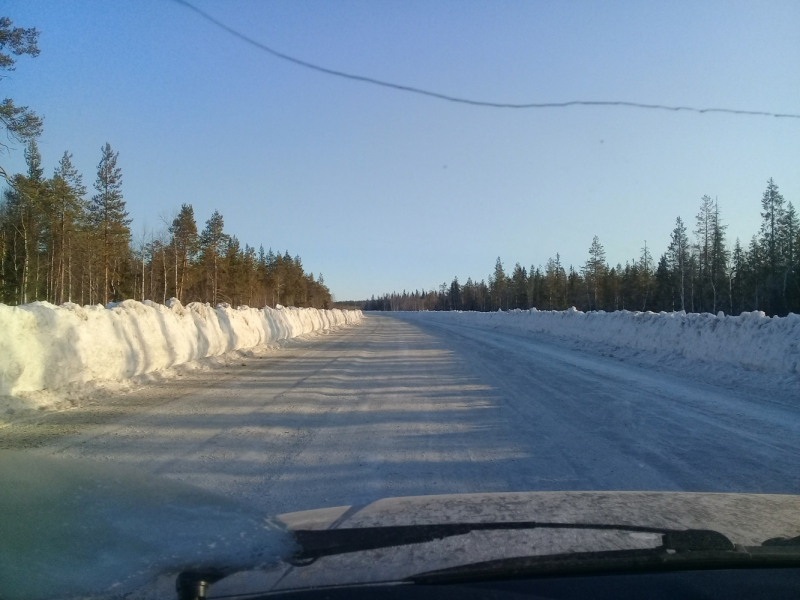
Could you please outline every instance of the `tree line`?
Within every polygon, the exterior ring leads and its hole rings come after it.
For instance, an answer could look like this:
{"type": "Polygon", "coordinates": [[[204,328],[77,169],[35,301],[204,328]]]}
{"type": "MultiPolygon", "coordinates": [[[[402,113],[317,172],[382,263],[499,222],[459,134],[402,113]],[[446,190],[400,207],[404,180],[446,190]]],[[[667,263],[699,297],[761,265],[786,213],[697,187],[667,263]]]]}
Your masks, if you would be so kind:
{"type": "Polygon", "coordinates": [[[745,246],[737,238],[731,248],[726,237],[727,226],[723,223],[718,202],[707,195],[703,196],[691,232],[681,217],[677,218],[670,235],[670,244],[656,261],[646,241],[638,258],[613,266],[607,262],[604,248],[597,236],[591,241],[586,262],[578,267],[565,267],[558,253],[544,264],[527,269],[518,262],[508,274],[499,256],[491,276],[480,281],[469,278],[462,284],[456,276],[450,284],[443,283],[438,289],[386,294],[363,302],[364,310],[392,311],[401,310],[459,310],[488,311],[537,308],[547,310],[562,310],[572,306],[584,311],[592,310],[675,311],[739,314],[745,311],[761,310],[770,315],[784,315],[790,312],[800,313],[800,262],[798,258],[800,230],[794,205],[786,201],[771,177],[761,198],[761,226],[745,246]]]}
{"type": "MultiPolygon", "coordinates": [[[[50,177],[46,177],[36,140],[42,133],[42,120],[33,111],[6,98],[0,105],[0,126],[9,142],[23,144],[27,172],[11,174],[0,164],[0,177],[7,183],[0,201],[0,302],[14,305],[43,299],[52,303],[105,304],[130,298],[163,302],[174,296],[184,303],[194,301],[265,306],[278,304],[327,308],[331,303],[331,295],[322,277],[304,271],[300,257],[256,249],[224,231],[224,217],[216,210],[199,231],[191,204],[184,204],[174,214],[162,219],[163,228],[132,236],[130,216],[122,193],[122,172],[118,162],[119,154],[107,143],[102,147],[91,197],[87,197],[87,189],[70,153],[65,151],[50,177]]],[[[38,30],[15,27],[7,17],[0,18],[0,70],[14,70],[17,56],[38,56],[38,30]]],[[[0,155],[9,149],[0,141],[0,155]]]]}
{"type": "Polygon", "coordinates": [[[122,176],[117,154],[108,143],[102,148],[93,194],[88,200],[81,174],[72,166],[72,154],[65,152],[50,178],[45,177],[35,139],[28,141],[25,152],[28,172],[11,176],[0,205],[0,301],[14,305],[43,299],[52,303],[104,304],[129,298],[162,302],[174,296],[184,303],[192,301],[260,306],[280,304],[324,308],[331,304],[331,295],[321,275],[305,272],[300,258],[246,245],[225,231],[223,216],[216,210],[199,230],[191,204],[185,204],[156,231],[145,231],[134,237],[122,190],[122,176]]]}

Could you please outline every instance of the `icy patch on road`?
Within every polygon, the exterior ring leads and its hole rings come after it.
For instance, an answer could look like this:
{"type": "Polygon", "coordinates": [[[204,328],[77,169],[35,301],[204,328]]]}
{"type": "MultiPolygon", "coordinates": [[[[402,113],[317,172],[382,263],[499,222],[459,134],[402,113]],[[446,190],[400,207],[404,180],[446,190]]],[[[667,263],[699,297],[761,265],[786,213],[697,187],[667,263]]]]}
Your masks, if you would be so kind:
{"type": "Polygon", "coordinates": [[[129,300],[116,304],[83,307],[68,303],[61,306],[40,302],[14,307],[0,304],[0,406],[2,397],[103,381],[122,381],[201,359],[259,347],[305,334],[360,322],[361,311],[323,310],[308,308],[233,308],[225,303],[212,308],[209,304],[192,303],[184,307],[174,298],[165,306],[148,301],[140,302],[129,300]]]}
{"type": "Polygon", "coordinates": [[[467,312],[436,312],[402,313],[406,316],[474,327],[483,327],[514,332],[526,332],[553,335],[581,344],[591,345],[598,344],[637,351],[648,355],[652,359],[669,360],[676,356],[688,359],[781,375],[800,376],[800,315],[791,314],[786,317],[766,317],[762,311],[733,316],[677,312],[665,313],[619,311],[611,313],[597,311],[585,313],[572,308],[566,311],[519,310],[491,313],[467,312]]]}

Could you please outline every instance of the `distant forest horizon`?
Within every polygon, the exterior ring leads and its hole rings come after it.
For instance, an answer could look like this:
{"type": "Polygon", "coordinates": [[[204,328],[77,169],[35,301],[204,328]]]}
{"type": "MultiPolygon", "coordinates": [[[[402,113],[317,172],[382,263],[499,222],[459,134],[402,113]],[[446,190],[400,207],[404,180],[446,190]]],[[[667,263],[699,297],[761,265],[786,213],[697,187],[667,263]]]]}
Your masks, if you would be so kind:
{"type": "Polygon", "coordinates": [[[602,241],[595,235],[589,247],[587,260],[577,267],[563,265],[558,252],[543,264],[527,267],[518,262],[509,270],[498,256],[493,272],[479,281],[469,276],[463,284],[457,276],[434,289],[386,293],[366,300],[337,302],[337,306],[348,306],[375,311],[461,310],[482,311],[521,309],[563,310],[573,306],[582,311],[605,310],[710,312],[736,315],[746,311],[760,310],[771,316],[800,312],[800,262],[798,256],[800,233],[797,214],[792,202],[786,202],[771,177],[761,199],[761,223],[757,233],[744,243],[738,238],[730,245],[718,202],[707,195],[702,196],[692,229],[678,216],[671,232],[669,245],[655,260],[652,248],[644,241],[639,258],[614,265],[608,264],[602,241]]]}

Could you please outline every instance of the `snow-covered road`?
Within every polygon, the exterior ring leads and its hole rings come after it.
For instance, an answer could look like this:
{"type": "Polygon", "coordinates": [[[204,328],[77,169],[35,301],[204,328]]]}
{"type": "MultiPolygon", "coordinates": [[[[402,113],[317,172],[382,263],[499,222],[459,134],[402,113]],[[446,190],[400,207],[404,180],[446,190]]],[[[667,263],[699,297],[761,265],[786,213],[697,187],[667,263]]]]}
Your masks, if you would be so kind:
{"type": "Polygon", "coordinates": [[[733,492],[800,493],[800,402],[779,390],[747,391],[622,362],[617,358],[579,351],[538,336],[475,328],[423,318],[368,315],[362,324],[296,341],[266,359],[243,359],[241,364],[149,386],[110,402],[40,416],[0,428],[0,448],[27,448],[27,452],[83,461],[115,461],[241,499],[268,513],[368,502],[382,497],[445,493],[546,490],[667,490],[733,492]]]}

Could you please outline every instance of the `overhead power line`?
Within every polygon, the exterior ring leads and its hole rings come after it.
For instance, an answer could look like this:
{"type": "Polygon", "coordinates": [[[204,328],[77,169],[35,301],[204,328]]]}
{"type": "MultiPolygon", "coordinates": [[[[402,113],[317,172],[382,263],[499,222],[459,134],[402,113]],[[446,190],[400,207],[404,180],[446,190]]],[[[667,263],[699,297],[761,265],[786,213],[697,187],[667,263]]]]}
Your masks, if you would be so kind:
{"type": "Polygon", "coordinates": [[[624,101],[580,100],[540,103],[511,103],[486,101],[454,96],[442,93],[332,69],[296,58],[278,51],[236,30],[185,0],[172,0],[191,10],[216,26],[237,38],[275,57],[308,69],[334,76],[434,98],[451,102],[483,107],[517,109],[529,109],[560,108],[574,106],[614,106],[671,111],[683,111],[703,114],[708,113],[724,113],[737,115],[760,116],[800,119],[800,114],[782,113],[724,108],[701,108],[686,106],[675,106],[624,101]]]}

